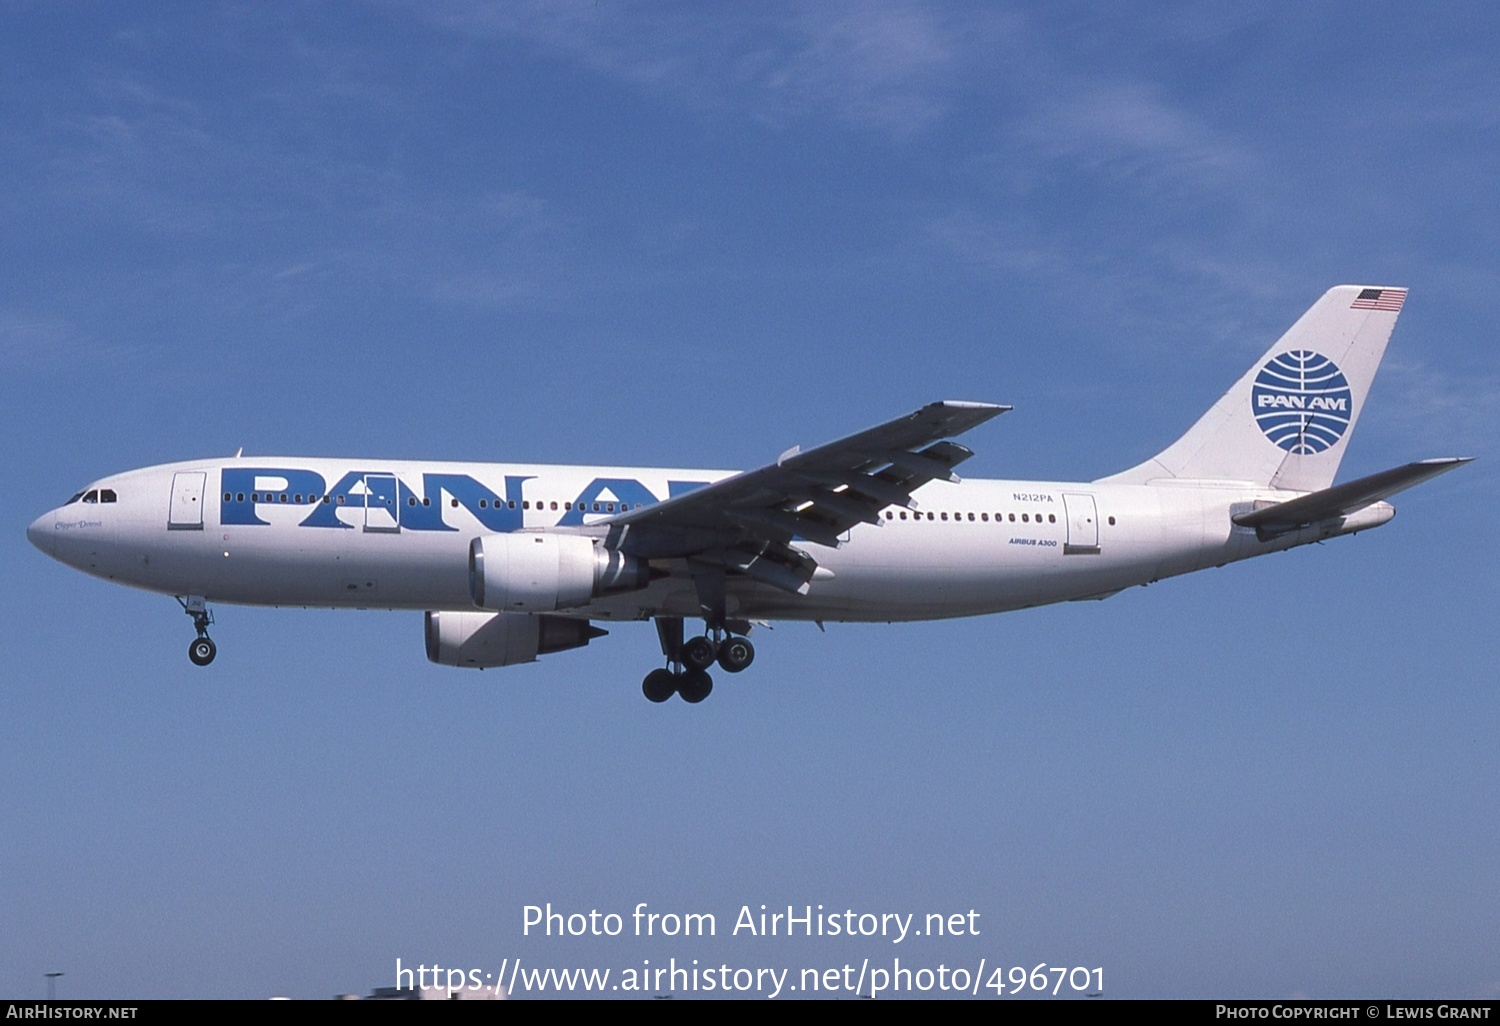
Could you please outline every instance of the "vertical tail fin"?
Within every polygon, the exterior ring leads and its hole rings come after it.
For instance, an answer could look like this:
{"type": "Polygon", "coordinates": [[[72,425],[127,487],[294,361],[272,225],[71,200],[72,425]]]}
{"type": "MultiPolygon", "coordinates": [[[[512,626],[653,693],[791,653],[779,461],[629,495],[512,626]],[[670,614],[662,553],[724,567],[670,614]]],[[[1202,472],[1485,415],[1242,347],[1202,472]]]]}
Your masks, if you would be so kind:
{"type": "Polygon", "coordinates": [[[1233,480],[1301,491],[1313,491],[1331,486],[1408,290],[1401,288],[1345,285],[1328,290],[1187,433],[1155,457],[1135,467],[1101,480],[1138,485],[1165,478],[1233,480]]]}

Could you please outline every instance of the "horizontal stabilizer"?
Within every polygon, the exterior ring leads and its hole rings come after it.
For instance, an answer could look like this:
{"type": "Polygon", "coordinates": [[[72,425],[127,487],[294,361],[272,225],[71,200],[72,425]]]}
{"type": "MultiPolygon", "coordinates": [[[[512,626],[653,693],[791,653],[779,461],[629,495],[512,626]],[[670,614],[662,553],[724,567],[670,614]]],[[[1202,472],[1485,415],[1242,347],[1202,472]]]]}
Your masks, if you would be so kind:
{"type": "Polygon", "coordinates": [[[1412,463],[1311,493],[1288,501],[1233,516],[1233,523],[1273,534],[1347,515],[1471,461],[1472,458],[1437,458],[1412,463]]]}

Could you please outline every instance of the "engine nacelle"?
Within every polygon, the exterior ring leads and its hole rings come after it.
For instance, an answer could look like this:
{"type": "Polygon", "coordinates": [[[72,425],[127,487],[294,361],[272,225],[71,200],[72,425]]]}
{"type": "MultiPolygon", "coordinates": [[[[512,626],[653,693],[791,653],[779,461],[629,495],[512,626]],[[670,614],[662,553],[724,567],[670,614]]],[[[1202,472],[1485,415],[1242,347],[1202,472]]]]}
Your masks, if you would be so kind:
{"type": "Polygon", "coordinates": [[[470,591],[475,605],[481,608],[514,612],[537,613],[582,606],[598,596],[644,588],[652,579],[647,563],[598,545],[590,537],[542,532],[519,532],[476,537],[470,547],[470,591]]]}
{"type": "Polygon", "coordinates": [[[430,611],[425,614],[425,641],[428,660],[442,665],[479,668],[496,667],[536,661],[539,655],[585,646],[592,639],[608,633],[586,621],[566,617],[495,612],[451,611],[430,611]]]}

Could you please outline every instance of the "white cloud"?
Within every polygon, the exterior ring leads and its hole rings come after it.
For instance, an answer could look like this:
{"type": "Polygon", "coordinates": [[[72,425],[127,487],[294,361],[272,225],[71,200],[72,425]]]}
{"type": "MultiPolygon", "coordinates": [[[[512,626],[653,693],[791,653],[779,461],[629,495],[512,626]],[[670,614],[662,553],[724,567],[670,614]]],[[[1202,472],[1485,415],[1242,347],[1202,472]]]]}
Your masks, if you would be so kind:
{"type": "Polygon", "coordinates": [[[15,311],[0,311],[0,365],[9,373],[23,374],[86,370],[114,366],[133,357],[138,351],[132,347],[101,344],[85,335],[71,322],[56,316],[15,311]]]}
{"type": "Polygon", "coordinates": [[[446,29],[472,36],[523,40],[599,73],[645,88],[667,91],[675,101],[691,106],[740,109],[746,115],[767,121],[826,116],[904,137],[944,115],[954,62],[962,57],[962,26],[948,24],[931,6],[900,2],[796,5],[753,9],[654,6],[650,5],[526,3],[499,4],[454,0],[422,10],[446,29]]]}
{"type": "Polygon", "coordinates": [[[1490,456],[1500,432],[1500,379],[1491,374],[1459,375],[1435,368],[1419,360],[1393,355],[1384,359],[1376,385],[1384,430],[1401,436],[1423,456],[1490,456]]]}
{"type": "Polygon", "coordinates": [[[1060,86],[1037,105],[1021,125],[1021,136],[1044,158],[1070,160],[1080,166],[1141,185],[1182,184],[1213,193],[1239,187],[1251,176],[1256,162],[1249,149],[1163,97],[1160,90],[1143,81],[1072,81],[1060,86]]]}
{"type": "Polygon", "coordinates": [[[942,117],[947,105],[945,93],[951,84],[951,74],[959,48],[950,29],[939,21],[931,8],[899,4],[868,4],[850,8],[816,5],[808,8],[794,21],[793,37],[782,52],[768,54],[751,80],[774,110],[801,114],[827,110],[848,121],[879,127],[903,137],[942,117]]]}

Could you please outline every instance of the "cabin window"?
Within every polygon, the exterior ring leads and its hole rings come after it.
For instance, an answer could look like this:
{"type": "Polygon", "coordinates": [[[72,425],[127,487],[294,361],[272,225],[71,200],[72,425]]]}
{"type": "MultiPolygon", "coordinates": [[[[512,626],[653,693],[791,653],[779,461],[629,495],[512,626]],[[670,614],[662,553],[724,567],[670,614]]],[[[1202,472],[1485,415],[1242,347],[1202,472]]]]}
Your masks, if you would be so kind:
{"type": "Polygon", "coordinates": [[[1055,523],[1056,519],[1055,514],[1048,514],[1048,523],[1055,523]]]}
{"type": "Polygon", "coordinates": [[[1108,524],[1113,527],[1116,523],[1116,520],[1114,516],[1108,516],[1108,524]]]}

